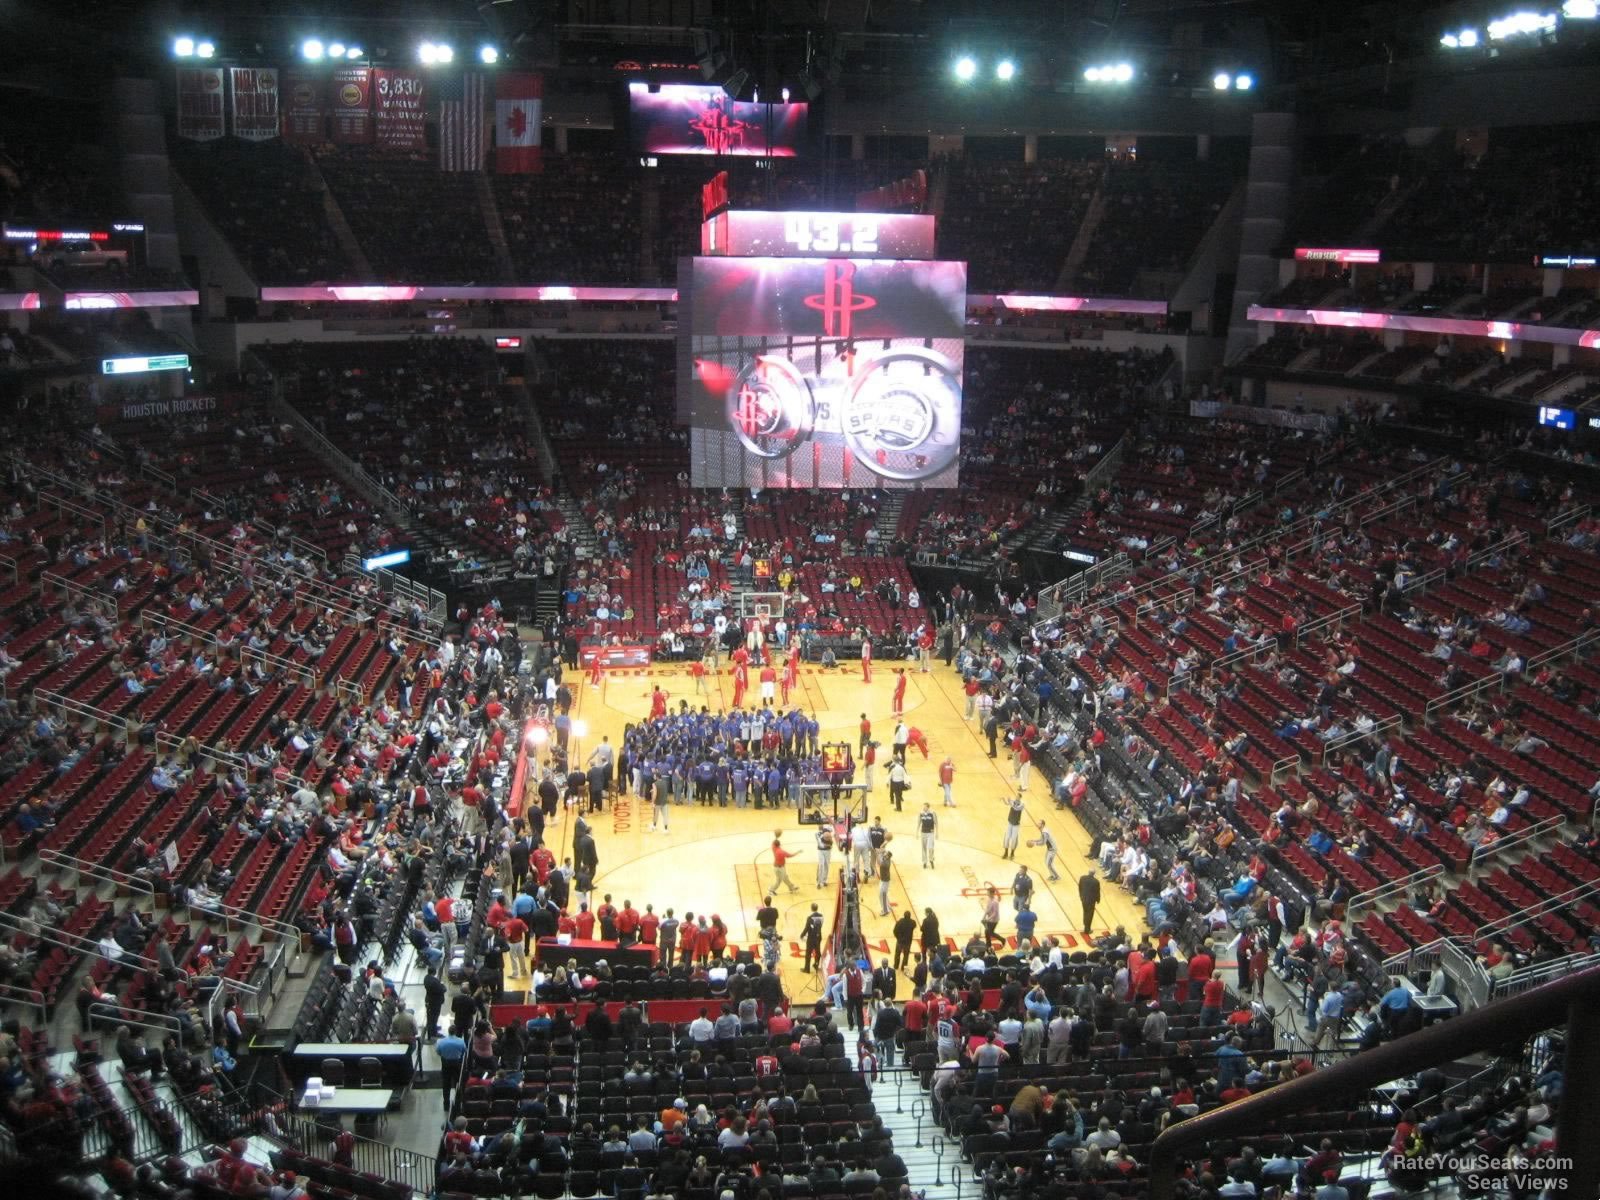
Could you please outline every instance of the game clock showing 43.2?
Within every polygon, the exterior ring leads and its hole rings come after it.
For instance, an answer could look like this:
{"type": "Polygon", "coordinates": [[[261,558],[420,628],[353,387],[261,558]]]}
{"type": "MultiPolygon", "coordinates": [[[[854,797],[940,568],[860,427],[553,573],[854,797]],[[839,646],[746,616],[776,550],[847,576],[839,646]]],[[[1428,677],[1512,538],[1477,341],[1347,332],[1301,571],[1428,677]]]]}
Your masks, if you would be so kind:
{"type": "Polygon", "coordinates": [[[935,252],[934,217],[922,214],[800,211],[725,210],[708,219],[702,228],[701,251],[708,256],[824,257],[914,260],[931,259],[935,252]]]}
{"type": "Polygon", "coordinates": [[[862,215],[792,212],[784,214],[784,239],[786,244],[800,254],[844,254],[875,255],[879,252],[879,218],[871,215],[862,215]]]}

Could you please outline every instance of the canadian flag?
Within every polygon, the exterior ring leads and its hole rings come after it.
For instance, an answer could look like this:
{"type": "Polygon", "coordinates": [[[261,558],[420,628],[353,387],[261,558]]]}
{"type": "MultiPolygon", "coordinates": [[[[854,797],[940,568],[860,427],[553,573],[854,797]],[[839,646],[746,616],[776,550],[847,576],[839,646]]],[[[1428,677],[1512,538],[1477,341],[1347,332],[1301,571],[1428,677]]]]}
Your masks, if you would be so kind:
{"type": "Polygon", "coordinates": [[[508,73],[497,76],[496,95],[495,165],[497,173],[530,173],[541,169],[541,119],[542,75],[529,73],[508,73]]]}

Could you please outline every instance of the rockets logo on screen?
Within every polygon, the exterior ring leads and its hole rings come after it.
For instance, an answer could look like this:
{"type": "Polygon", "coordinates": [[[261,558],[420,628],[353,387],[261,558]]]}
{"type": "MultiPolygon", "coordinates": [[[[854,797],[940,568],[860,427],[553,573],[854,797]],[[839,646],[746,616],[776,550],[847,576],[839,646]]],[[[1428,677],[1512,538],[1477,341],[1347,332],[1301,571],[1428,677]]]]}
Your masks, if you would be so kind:
{"type": "Polygon", "coordinates": [[[688,122],[688,127],[702,137],[708,152],[719,155],[735,153],[745,148],[747,136],[756,128],[750,123],[736,118],[727,109],[727,100],[716,100],[707,103],[703,110],[688,122]]]}
{"type": "Polygon", "coordinates": [[[876,297],[857,293],[854,288],[855,265],[847,261],[832,261],[825,265],[823,292],[804,297],[803,304],[822,313],[825,334],[847,339],[851,337],[853,314],[876,307],[876,297]]]}

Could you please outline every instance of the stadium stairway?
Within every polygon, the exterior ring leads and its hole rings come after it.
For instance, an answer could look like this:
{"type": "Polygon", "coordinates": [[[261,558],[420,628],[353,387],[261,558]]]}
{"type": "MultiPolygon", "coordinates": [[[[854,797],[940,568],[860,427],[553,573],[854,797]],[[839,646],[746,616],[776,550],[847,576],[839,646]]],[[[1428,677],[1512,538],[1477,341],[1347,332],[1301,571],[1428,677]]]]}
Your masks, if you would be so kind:
{"type": "Polygon", "coordinates": [[[1051,552],[1062,550],[1061,534],[1064,529],[1076,526],[1088,506],[1088,499],[1079,495],[1070,505],[1054,508],[1016,534],[1017,543],[1011,548],[1030,551],[1051,552]]]}
{"type": "Polygon", "coordinates": [[[894,1150],[905,1163],[911,1187],[926,1200],[958,1200],[962,1189],[955,1180],[964,1171],[963,1184],[971,1180],[971,1164],[960,1161],[960,1141],[946,1137],[932,1116],[932,1101],[912,1072],[903,1069],[886,1072],[872,1087],[872,1099],[878,1115],[893,1136],[894,1150]]]}
{"type": "Polygon", "coordinates": [[[894,541],[899,526],[900,516],[905,504],[906,492],[898,490],[886,492],[875,523],[880,546],[887,546],[894,541]]]}
{"type": "Polygon", "coordinates": [[[556,504],[565,519],[565,527],[573,531],[574,547],[578,558],[592,558],[597,556],[599,551],[598,535],[578,501],[564,485],[556,494],[556,504]]]}
{"type": "Polygon", "coordinates": [[[476,196],[490,245],[493,251],[497,268],[503,282],[514,282],[516,274],[493,189],[488,175],[476,172],[472,177],[476,196]]]}
{"type": "Polygon", "coordinates": [[[1106,204],[1102,179],[1097,185],[1075,237],[1063,262],[1057,281],[1057,292],[1069,293],[1092,244],[1096,232],[1105,214],[1106,204]]]}
{"type": "Polygon", "coordinates": [[[314,155],[306,154],[305,159],[307,167],[321,194],[325,217],[341,250],[363,279],[376,279],[372,266],[326,181],[314,155]]]}

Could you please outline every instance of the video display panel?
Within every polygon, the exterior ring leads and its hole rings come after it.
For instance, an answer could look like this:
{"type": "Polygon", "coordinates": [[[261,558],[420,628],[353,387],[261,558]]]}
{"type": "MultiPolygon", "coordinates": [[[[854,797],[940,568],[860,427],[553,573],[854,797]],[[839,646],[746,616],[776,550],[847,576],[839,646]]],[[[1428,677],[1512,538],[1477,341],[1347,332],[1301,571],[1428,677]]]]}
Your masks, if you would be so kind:
{"type": "Polygon", "coordinates": [[[897,259],[930,259],[935,257],[934,216],[917,214],[841,213],[830,212],[730,210],[717,214],[702,224],[701,253],[710,256],[877,257],[897,259]]]}
{"type": "Polygon", "coordinates": [[[770,157],[797,157],[806,138],[808,105],[804,102],[767,104],[733,100],[717,85],[662,84],[652,91],[650,85],[637,82],[629,85],[630,116],[637,144],[644,153],[659,155],[724,155],[770,157]]]}
{"type": "Polygon", "coordinates": [[[680,358],[680,380],[691,427],[691,483],[698,487],[810,488],[958,486],[967,265],[961,262],[766,257],[694,259],[679,326],[688,346],[680,358]]]}

